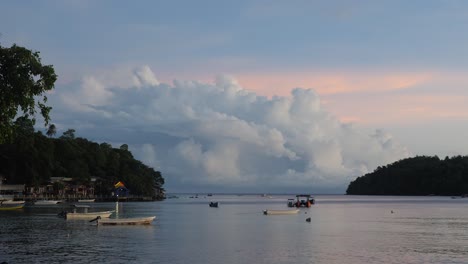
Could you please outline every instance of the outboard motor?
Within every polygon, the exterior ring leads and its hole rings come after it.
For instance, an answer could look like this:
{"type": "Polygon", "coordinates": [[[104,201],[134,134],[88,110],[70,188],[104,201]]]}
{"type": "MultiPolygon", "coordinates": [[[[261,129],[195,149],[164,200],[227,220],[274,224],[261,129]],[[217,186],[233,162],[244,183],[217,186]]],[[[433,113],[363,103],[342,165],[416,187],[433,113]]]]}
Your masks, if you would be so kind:
{"type": "Polygon", "coordinates": [[[67,212],[68,211],[61,211],[58,215],[58,217],[66,218],[67,212]]]}
{"type": "Polygon", "coordinates": [[[89,221],[89,222],[93,222],[98,220],[102,218],[99,216],[96,217],[96,218],[89,221]]]}

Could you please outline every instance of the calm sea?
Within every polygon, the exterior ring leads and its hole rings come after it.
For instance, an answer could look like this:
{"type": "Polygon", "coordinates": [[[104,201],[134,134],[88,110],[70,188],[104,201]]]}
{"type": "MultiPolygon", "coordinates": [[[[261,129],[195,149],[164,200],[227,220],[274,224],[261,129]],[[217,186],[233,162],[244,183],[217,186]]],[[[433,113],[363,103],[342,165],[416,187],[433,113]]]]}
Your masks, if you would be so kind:
{"type": "Polygon", "coordinates": [[[95,210],[118,209],[117,217],[144,216],[156,215],[157,219],[151,226],[97,226],[85,221],[60,219],[55,215],[67,205],[41,206],[29,206],[20,211],[0,212],[0,262],[15,263],[201,263],[205,264],[232,263],[457,263],[468,263],[468,199],[452,199],[448,197],[401,197],[345,196],[326,195],[316,196],[316,203],[311,209],[302,209],[298,215],[262,215],[264,209],[286,209],[287,199],[294,196],[274,195],[270,198],[257,195],[215,195],[211,197],[200,195],[196,198],[191,198],[187,195],[179,195],[179,199],[170,199],[160,202],[122,203],[96,203],[92,205],[95,210]],[[211,200],[220,202],[219,208],[211,208],[207,205],[211,200]],[[309,223],[305,219],[309,217],[313,220],[309,223]]]}

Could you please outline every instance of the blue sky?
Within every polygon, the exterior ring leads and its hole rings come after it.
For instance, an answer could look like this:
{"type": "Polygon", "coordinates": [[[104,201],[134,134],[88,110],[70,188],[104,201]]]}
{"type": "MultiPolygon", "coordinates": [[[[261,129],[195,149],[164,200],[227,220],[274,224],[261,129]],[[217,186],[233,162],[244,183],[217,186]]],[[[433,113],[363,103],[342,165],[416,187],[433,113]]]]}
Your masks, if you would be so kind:
{"type": "Polygon", "coordinates": [[[116,145],[127,142],[135,156],[164,173],[169,191],[215,190],[288,191],[343,192],[350,180],[377,167],[405,157],[417,155],[467,155],[468,145],[465,136],[468,129],[468,79],[465,72],[468,68],[468,36],[465,32],[468,25],[468,2],[462,1],[62,1],[0,1],[0,44],[5,47],[14,43],[40,51],[44,63],[54,65],[59,77],[55,90],[49,97],[53,107],[52,120],[62,131],[74,127],[78,135],[116,145]]]}

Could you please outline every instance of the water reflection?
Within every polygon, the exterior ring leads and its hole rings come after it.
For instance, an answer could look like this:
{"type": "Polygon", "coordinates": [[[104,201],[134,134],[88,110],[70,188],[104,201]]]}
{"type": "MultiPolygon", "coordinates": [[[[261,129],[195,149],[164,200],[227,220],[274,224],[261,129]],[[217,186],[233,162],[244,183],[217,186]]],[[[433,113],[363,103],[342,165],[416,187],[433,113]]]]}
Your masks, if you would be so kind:
{"type": "Polygon", "coordinates": [[[287,196],[268,199],[252,196],[217,197],[191,199],[176,199],[155,203],[98,203],[92,206],[97,210],[116,210],[114,217],[127,217],[156,215],[157,219],[149,226],[98,226],[87,221],[68,221],[56,216],[62,207],[28,207],[21,211],[9,212],[0,212],[0,261],[11,263],[88,263],[97,261],[107,263],[322,263],[467,263],[468,227],[467,202],[462,203],[458,198],[454,204],[440,198],[414,198],[410,200],[387,197],[371,201],[367,197],[362,203],[351,197],[349,202],[345,196],[317,198],[317,204],[309,209],[303,209],[298,215],[266,216],[261,213],[265,209],[285,209],[287,196]],[[219,208],[210,208],[207,203],[214,199],[221,201],[219,208]],[[308,216],[313,220],[309,223],[305,221],[308,216]]]}

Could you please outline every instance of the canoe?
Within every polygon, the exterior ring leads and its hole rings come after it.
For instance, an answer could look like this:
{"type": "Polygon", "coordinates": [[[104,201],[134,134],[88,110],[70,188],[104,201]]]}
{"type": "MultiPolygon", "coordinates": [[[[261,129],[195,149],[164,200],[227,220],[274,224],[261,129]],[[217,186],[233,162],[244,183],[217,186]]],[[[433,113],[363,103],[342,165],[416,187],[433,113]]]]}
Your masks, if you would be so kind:
{"type": "Polygon", "coordinates": [[[103,219],[99,218],[96,219],[98,225],[147,225],[151,224],[156,217],[157,216],[153,216],[149,217],[145,217],[127,218],[122,218],[118,219],[114,218],[110,219],[110,218],[103,219]]]}
{"type": "Polygon", "coordinates": [[[70,212],[65,214],[65,218],[68,219],[91,220],[99,216],[103,218],[109,218],[110,216],[114,211],[99,211],[97,212],[70,212]]]}
{"type": "Polygon", "coordinates": [[[296,214],[301,210],[295,209],[297,210],[265,210],[262,212],[266,215],[287,215],[296,214]]]}

